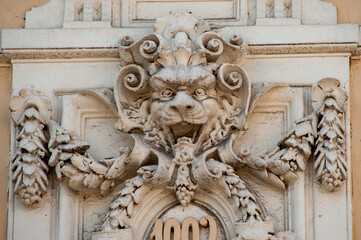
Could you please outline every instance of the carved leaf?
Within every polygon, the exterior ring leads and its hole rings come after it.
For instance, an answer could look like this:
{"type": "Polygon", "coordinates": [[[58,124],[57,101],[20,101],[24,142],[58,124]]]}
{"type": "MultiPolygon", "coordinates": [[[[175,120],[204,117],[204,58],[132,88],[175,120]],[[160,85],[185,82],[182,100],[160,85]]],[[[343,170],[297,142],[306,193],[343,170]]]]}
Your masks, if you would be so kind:
{"type": "Polygon", "coordinates": [[[71,163],[77,168],[81,171],[89,173],[91,172],[91,170],[88,164],[86,164],[87,159],[84,157],[80,155],[76,154],[71,157],[71,163]]]}
{"type": "Polygon", "coordinates": [[[71,164],[68,163],[64,165],[61,169],[61,173],[68,177],[69,178],[70,178],[75,175],[79,173],[79,170],[71,164]]]}
{"type": "Polygon", "coordinates": [[[53,150],[50,158],[49,159],[49,166],[53,167],[56,166],[57,162],[58,163],[60,155],[59,149],[57,148],[53,150]]]}
{"type": "Polygon", "coordinates": [[[105,175],[107,173],[108,169],[108,168],[101,164],[94,161],[92,161],[89,165],[90,169],[94,171],[94,172],[98,174],[105,175]]]}
{"type": "Polygon", "coordinates": [[[119,176],[125,171],[125,164],[128,156],[126,153],[122,153],[120,157],[116,158],[106,174],[106,177],[109,179],[114,179],[119,176]]]}
{"type": "Polygon", "coordinates": [[[114,185],[114,181],[112,180],[105,180],[102,184],[100,190],[102,195],[105,196],[109,194],[111,189],[114,185]]]}
{"type": "Polygon", "coordinates": [[[100,178],[99,175],[92,173],[85,175],[85,178],[83,182],[83,185],[88,188],[94,189],[98,188],[101,184],[102,182],[103,184],[103,179],[100,178]]]}
{"type": "Polygon", "coordinates": [[[126,223],[128,219],[132,217],[135,206],[140,200],[141,193],[144,192],[143,186],[144,180],[140,182],[141,176],[137,176],[127,181],[126,187],[122,189],[122,190],[115,194],[117,197],[113,202],[110,207],[111,211],[108,212],[104,220],[102,227],[102,231],[112,231],[121,228],[127,227],[126,223]]]}

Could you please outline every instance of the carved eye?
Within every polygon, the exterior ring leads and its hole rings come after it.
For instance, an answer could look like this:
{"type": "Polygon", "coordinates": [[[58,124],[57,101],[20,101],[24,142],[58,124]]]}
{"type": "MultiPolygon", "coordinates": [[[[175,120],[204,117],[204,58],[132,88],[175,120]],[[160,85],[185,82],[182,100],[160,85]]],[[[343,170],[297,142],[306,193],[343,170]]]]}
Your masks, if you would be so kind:
{"type": "Polygon", "coordinates": [[[206,94],[205,90],[202,88],[197,88],[194,93],[196,95],[194,96],[201,97],[206,95],[206,94]]]}
{"type": "Polygon", "coordinates": [[[169,98],[173,96],[173,91],[170,89],[166,89],[162,90],[162,94],[161,92],[163,98],[169,98]]]}

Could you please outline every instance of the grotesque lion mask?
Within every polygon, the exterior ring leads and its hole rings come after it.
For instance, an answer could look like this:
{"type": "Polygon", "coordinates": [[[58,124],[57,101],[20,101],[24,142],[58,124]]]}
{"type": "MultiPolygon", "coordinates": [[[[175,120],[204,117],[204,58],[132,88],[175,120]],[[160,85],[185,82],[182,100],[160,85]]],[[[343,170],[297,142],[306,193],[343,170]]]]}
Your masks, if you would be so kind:
{"type": "Polygon", "coordinates": [[[181,15],[184,19],[184,13],[177,13],[170,19],[159,19],[155,26],[156,33],[147,35],[135,43],[127,37],[123,39],[120,54],[122,60],[126,66],[119,73],[115,87],[115,94],[120,117],[119,129],[125,132],[135,133],[140,132],[144,135],[145,140],[168,151],[180,141],[186,141],[194,145],[196,152],[214,146],[229,136],[231,132],[244,127],[244,119],[247,114],[250,96],[250,83],[244,71],[239,65],[243,60],[246,54],[246,45],[243,40],[236,36],[232,38],[230,43],[215,33],[207,32],[209,28],[208,24],[190,14],[186,14],[189,21],[183,26],[178,20],[177,25],[171,23],[181,15]],[[190,27],[189,22],[194,23],[190,27]]]}

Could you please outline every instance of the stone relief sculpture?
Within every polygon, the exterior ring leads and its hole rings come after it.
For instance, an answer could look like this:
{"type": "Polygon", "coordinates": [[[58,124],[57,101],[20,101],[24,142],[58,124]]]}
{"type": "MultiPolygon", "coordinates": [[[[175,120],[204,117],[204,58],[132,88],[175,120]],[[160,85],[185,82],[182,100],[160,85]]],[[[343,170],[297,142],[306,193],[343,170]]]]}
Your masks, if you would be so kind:
{"type": "Polygon", "coordinates": [[[316,147],[314,154],[316,158],[314,165],[315,170],[317,170],[316,178],[321,183],[325,185],[328,190],[332,191],[340,187],[342,183],[346,178],[347,174],[347,169],[345,145],[345,133],[344,110],[347,97],[346,93],[339,88],[339,82],[334,79],[325,79],[318,82],[318,87],[315,87],[313,97],[313,106],[317,113],[319,119],[317,127],[318,129],[318,136],[315,143],[316,147]]]}
{"type": "Polygon", "coordinates": [[[108,195],[116,184],[126,181],[125,187],[114,195],[115,199],[105,217],[101,230],[104,234],[117,232],[118,239],[133,239],[132,216],[148,192],[158,188],[171,190],[182,206],[187,208],[195,199],[199,191],[215,188],[219,189],[233,202],[235,215],[239,218],[233,224],[234,231],[229,235],[233,239],[266,240],[297,239],[296,235],[290,232],[272,233],[268,232],[269,219],[255,195],[235,171],[240,168],[251,169],[252,174],[280,188],[285,188],[296,181],[298,172],[305,170],[308,160],[315,158],[314,167],[317,180],[332,192],[340,188],[347,175],[344,114],[347,96],[336,79],[323,79],[315,85],[312,95],[314,113],[296,122],[292,131],[281,141],[273,152],[255,155],[245,148],[238,148],[232,143],[247,131],[247,124],[260,99],[272,90],[288,88],[286,84],[260,85],[252,84],[241,65],[247,54],[247,44],[240,36],[234,35],[229,42],[212,31],[206,22],[188,13],[180,12],[158,19],[155,25],[155,33],[149,34],[135,42],[128,36],[121,39],[119,49],[122,66],[114,86],[114,94],[109,90],[88,90],[83,92],[93,94],[119,114],[119,120],[116,127],[121,131],[130,134],[135,140],[134,149],[121,148],[120,157],[104,160],[95,160],[87,152],[90,146],[86,142],[80,141],[74,133],[63,128],[51,119],[51,102],[42,93],[30,90],[22,90],[19,96],[13,98],[11,104],[12,115],[17,127],[17,138],[16,155],[12,161],[14,192],[28,205],[40,202],[47,189],[49,168],[54,167],[58,179],[67,178],[69,187],[75,190],[95,194],[108,195]]]}
{"type": "Polygon", "coordinates": [[[44,95],[39,92],[29,91],[22,91],[18,97],[13,97],[10,108],[14,110],[12,118],[16,121],[18,130],[17,139],[17,147],[14,159],[12,161],[12,178],[15,184],[14,188],[14,192],[23,200],[25,204],[33,204],[38,202],[41,200],[43,193],[46,193],[49,181],[47,175],[49,167],[45,160],[48,154],[48,151],[46,146],[47,140],[44,133],[44,127],[49,122],[51,107],[49,99],[44,95]]]}

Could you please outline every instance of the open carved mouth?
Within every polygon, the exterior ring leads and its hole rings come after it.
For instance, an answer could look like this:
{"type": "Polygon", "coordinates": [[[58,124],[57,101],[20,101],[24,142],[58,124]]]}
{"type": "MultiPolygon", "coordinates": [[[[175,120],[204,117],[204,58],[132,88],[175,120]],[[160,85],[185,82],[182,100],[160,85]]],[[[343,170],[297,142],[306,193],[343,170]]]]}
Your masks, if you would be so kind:
{"type": "Polygon", "coordinates": [[[171,130],[174,136],[175,140],[184,137],[192,139],[193,144],[197,139],[199,135],[199,131],[201,126],[200,124],[193,124],[183,121],[181,122],[176,124],[172,126],[171,125],[171,130]]]}

